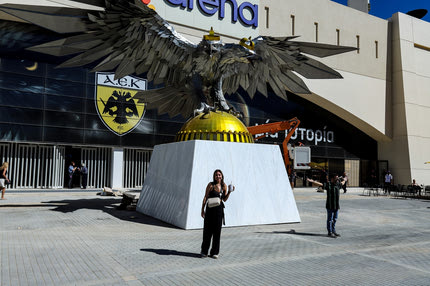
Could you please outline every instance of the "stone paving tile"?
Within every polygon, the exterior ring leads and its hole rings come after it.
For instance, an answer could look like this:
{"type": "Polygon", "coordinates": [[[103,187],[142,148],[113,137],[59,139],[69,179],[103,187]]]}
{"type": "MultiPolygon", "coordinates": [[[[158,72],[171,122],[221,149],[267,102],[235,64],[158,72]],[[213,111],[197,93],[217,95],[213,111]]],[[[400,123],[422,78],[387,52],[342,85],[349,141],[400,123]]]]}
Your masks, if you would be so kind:
{"type": "Polygon", "coordinates": [[[135,212],[115,210],[115,206],[121,202],[119,198],[96,196],[90,193],[18,193],[8,194],[8,201],[0,203],[0,285],[226,285],[430,285],[430,230],[429,201],[361,196],[361,189],[349,191],[341,197],[341,210],[337,228],[343,235],[339,239],[327,238],[325,231],[325,195],[310,189],[297,189],[295,194],[302,220],[301,224],[288,224],[223,228],[220,260],[198,258],[202,236],[201,230],[184,231],[135,212]],[[208,273],[215,274],[218,279],[208,279],[208,273]]]}

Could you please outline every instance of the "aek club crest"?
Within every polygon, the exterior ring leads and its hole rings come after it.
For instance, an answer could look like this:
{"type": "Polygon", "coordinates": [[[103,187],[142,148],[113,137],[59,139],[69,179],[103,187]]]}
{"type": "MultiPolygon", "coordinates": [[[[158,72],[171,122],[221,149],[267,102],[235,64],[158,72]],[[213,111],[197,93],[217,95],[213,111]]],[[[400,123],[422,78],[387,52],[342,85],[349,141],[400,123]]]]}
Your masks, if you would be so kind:
{"type": "Polygon", "coordinates": [[[137,103],[134,97],[137,92],[142,90],[146,90],[147,84],[146,80],[132,76],[128,76],[114,80],[114,73],[96,73],[96,90],[95,95],[96,109],[102,121],[111,131],[120,136],[127,134],[137,127],[142,119],[145,112],[145,103],[137,103]]]}

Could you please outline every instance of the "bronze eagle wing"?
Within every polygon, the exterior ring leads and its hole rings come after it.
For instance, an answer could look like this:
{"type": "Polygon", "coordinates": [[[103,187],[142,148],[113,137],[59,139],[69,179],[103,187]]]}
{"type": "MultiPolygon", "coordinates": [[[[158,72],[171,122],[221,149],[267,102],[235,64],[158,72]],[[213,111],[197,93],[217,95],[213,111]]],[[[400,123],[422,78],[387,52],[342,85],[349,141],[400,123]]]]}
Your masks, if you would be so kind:
{"type": "Polygon", "coordinates": [[[252,98],[257,91],[268,97],[268,84],[276,95],[286,100],[286,90],[294,93],[303,94],[307,94],[311,93],[302,79],[296,73],[310,79],[320,79],[343,78],[338,72],[320,62],[305,55],[306,54],[318,57],[325,57],[355,50],[353,47],[338,46],[326,44],[292,41],[295,37],[275,37],[261,36],[252,40],[254,49],[251,55],[249,49],[237,44],[226,45],[225,50],[220,60],[219,71],[223,76],[223,89],[228,94],[235,93],[241,86],[248,94],[252,98]]]}

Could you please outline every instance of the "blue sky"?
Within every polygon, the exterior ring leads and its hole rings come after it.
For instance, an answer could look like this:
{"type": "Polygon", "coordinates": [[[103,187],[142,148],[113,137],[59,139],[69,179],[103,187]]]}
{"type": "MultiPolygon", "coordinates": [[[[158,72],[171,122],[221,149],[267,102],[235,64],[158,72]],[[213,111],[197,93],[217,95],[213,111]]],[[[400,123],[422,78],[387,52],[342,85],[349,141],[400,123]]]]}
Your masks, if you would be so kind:
{"type": "MultiPolygon", "coordinates": [[[[419,9],[426,9],[430,11],[430,4],[430,0],[370,0],[371,7],[370,14],[384,19],[390,18],[393,13],[399,12],[406,13],[412,10],[419,9]]],[[[421,20],[430,22],[430,12],[421,20]]],[[[340,3],[346,5],[348,0],[334,0],[334,2],[340,3]]]]}

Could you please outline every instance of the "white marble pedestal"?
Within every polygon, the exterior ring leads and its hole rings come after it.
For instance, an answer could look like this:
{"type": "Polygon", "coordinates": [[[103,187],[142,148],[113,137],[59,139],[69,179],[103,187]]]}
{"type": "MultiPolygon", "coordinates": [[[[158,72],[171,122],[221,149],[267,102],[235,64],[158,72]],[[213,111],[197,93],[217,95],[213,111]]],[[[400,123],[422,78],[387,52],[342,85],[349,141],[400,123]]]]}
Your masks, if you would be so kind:
{"type": "Polygon", "coordinates": [[[155,146],[143,188],[137,206],[137,211],[148,215],[184,229],[197,229],[203,227],[203,220],[200,215],[202,202],[207,184],[211,181],[215,169],[221,169],[224,174],[226,184],[233,183],[236,189],[225,204],[225,218],[226,226],[239,226],[265,224],[290,223],[300,222],[300,218],[288,177],[278,145],[271,145],[225,142],[194,140],[159,145],[155,146]]]}

